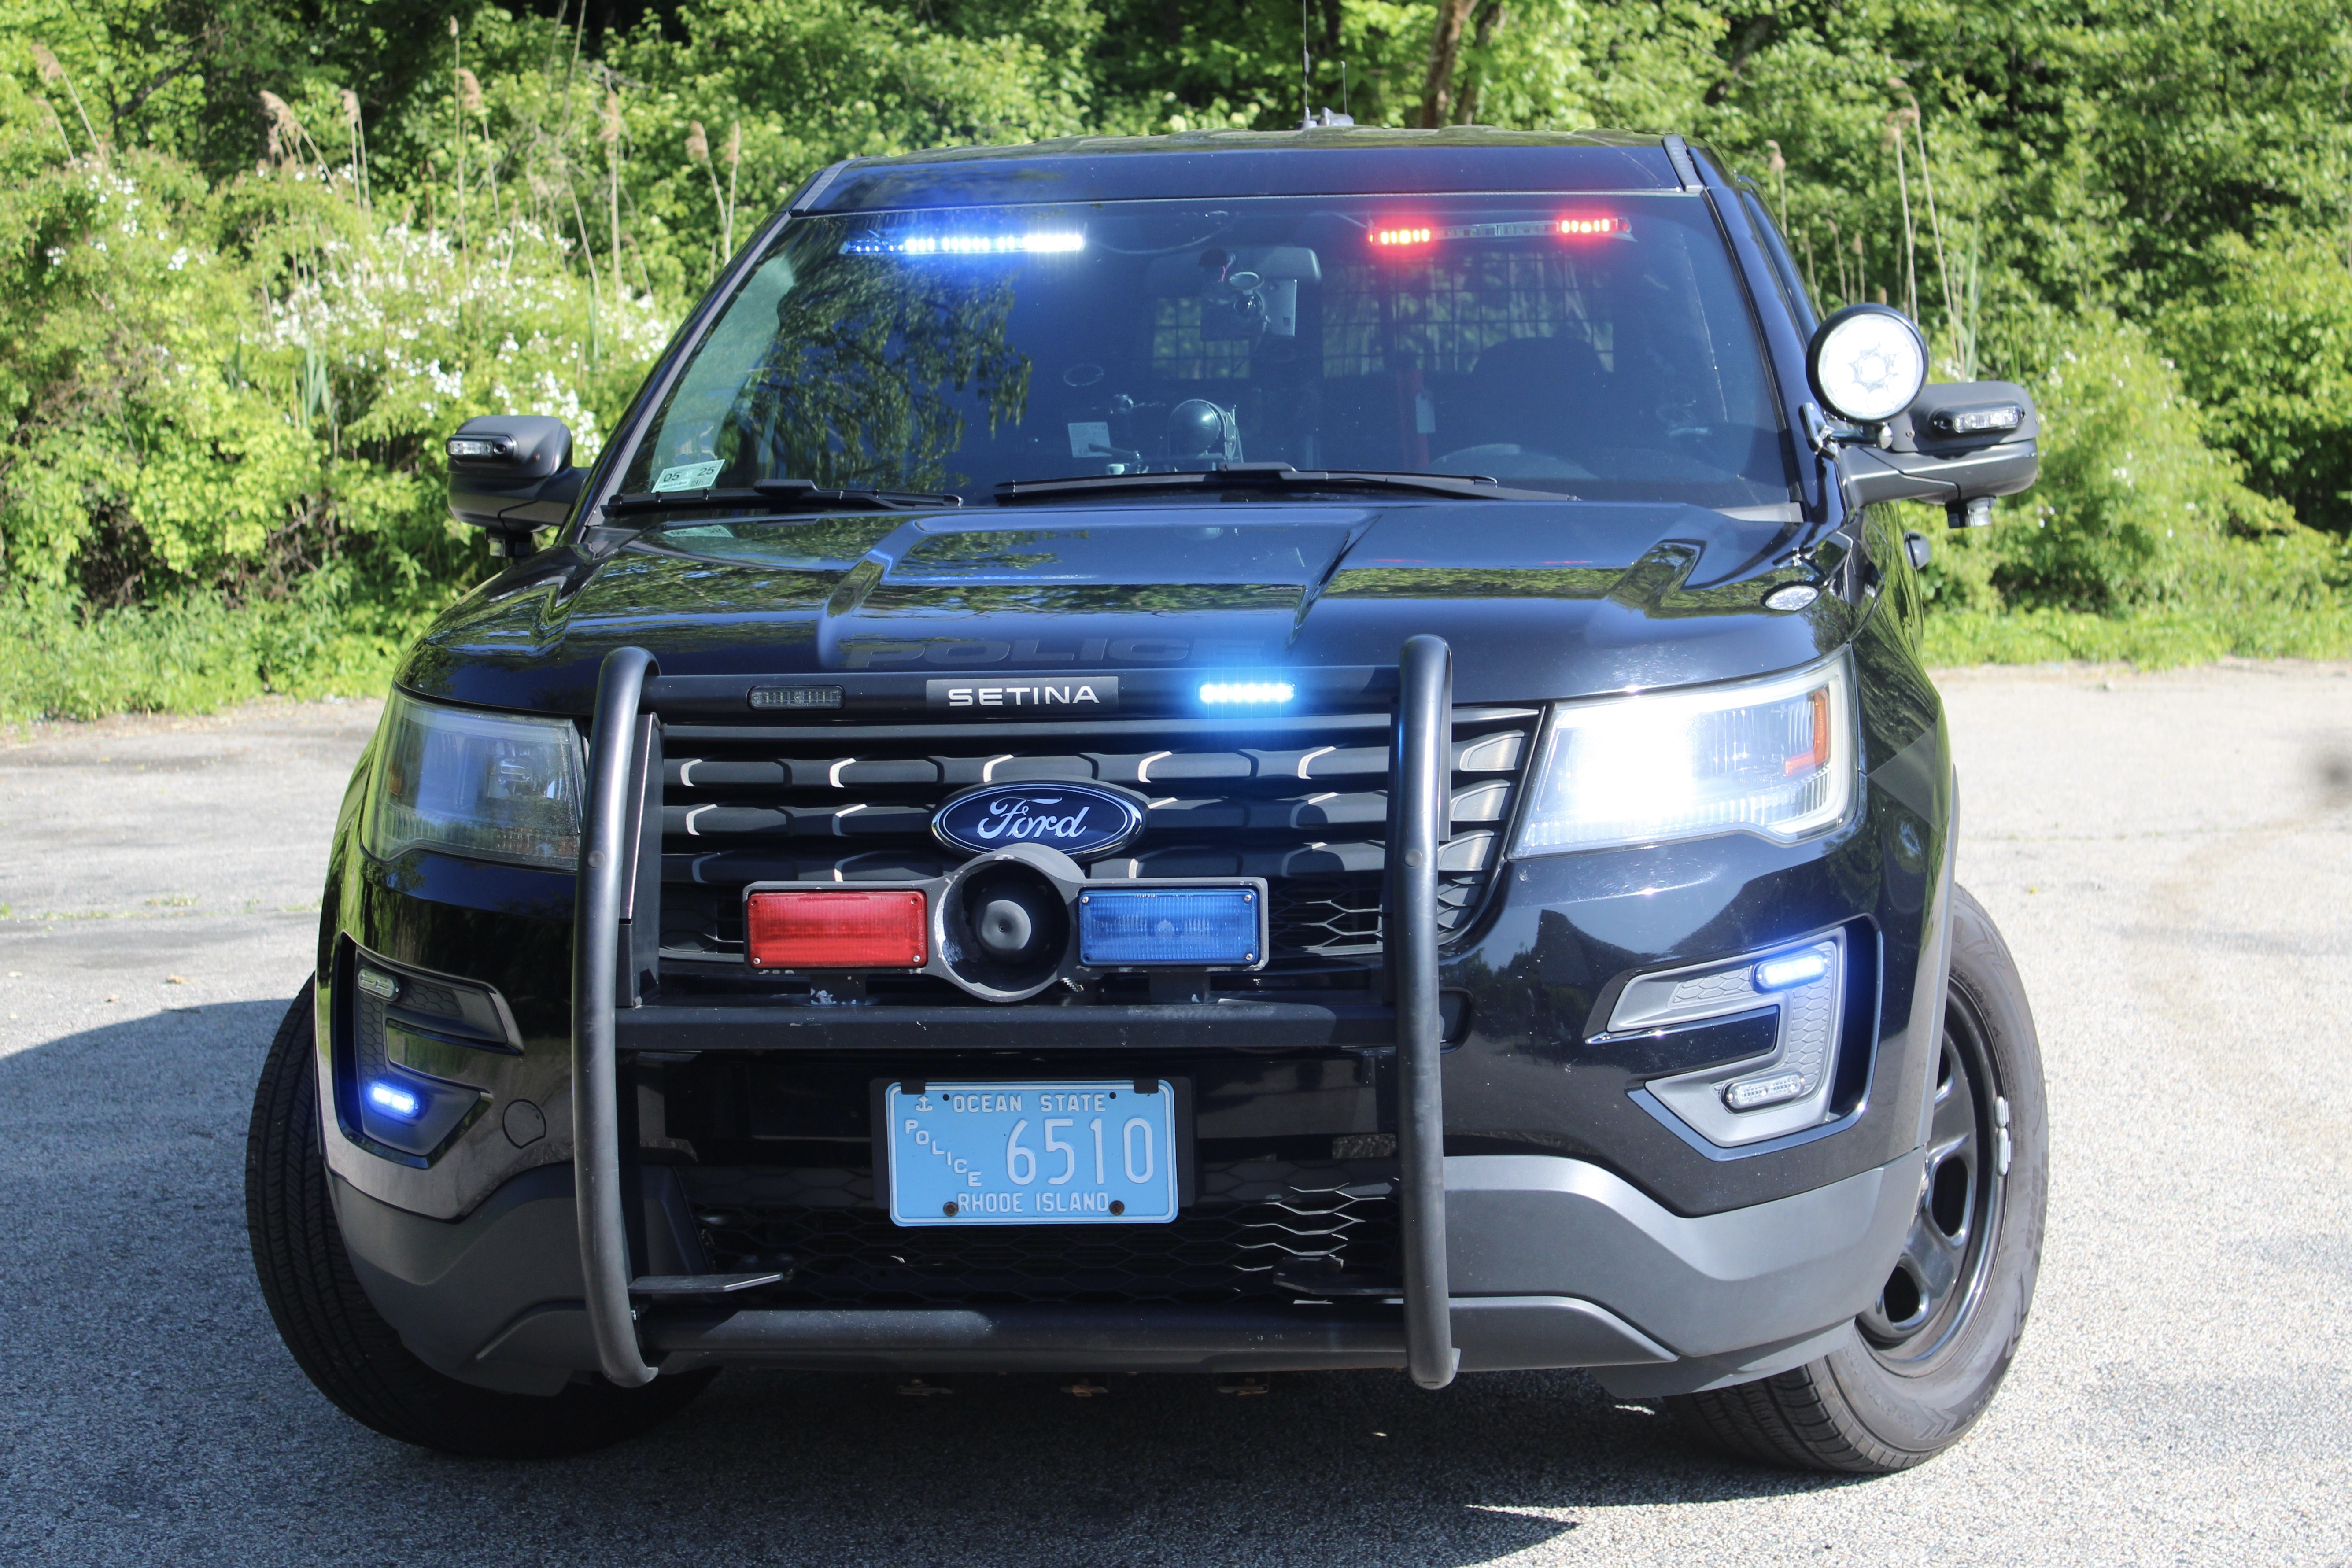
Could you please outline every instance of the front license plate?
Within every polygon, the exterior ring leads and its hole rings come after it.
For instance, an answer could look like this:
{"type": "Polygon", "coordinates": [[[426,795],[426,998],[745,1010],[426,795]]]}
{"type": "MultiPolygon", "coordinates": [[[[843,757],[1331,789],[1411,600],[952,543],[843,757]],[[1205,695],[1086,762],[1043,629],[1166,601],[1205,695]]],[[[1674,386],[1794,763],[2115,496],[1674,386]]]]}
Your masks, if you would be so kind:
{"type": "Polygon", "coordinates": [[[928,1083],[917,1093],[896,1082],[886,1087],[884,1104],[891,1218],[899,1226],[1166,1223],[1177,1217],[1175,1093],[1165,1079],[1146,1095],[1127,1079],[1103,1082],[928,1083]]]}

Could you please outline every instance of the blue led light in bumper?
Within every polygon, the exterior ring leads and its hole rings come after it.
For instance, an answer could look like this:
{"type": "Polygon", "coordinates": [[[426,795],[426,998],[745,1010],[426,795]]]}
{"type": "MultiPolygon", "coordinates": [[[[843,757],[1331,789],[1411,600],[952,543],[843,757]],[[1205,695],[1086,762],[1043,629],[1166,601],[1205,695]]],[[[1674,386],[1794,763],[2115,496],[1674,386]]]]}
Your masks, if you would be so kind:
{"type": "Polygon", "coordinates": [[[390,1114],[404,1119],[414,1119],[423,1108],[420,1097],[410,1090],[389,1082],[378,1081],[369,1085],[366,1092],[368,1100],[373,1106],[390,1114]]]}
{"type": "Polygon", "coordinates": [[[1246,705],[1255,706],[1275,705],[1291,702],[1296,693],[1292,683],[1282,681],[1225,681],[1203,683],[1199,689],[1199,699],[1203,704],[1224,706],[1246,705]]]}
{"type": "Polygon", "coordinates": [[[1830,972],[1831,962],[1828,954],[1817,949],[1776,957],[1759,963],[1754,969],[1753,983],[1757,990],[1767,992],[1782,991],[1820,980],[1830,972]]]}
{"type": "Polygon", "coordinates": [[[1087,891],[1078,900],[1080,958],[1088,965],[1242,965],[1256,963],[1260,955],[1261,898],[1254,889],[1227,887],[1087,891]]]}
{"type": "Polygon", "coordinates": [[[1686,1070],[1673,1068],[1646,1079],[1633,1094],[1636,1102],[1711,1158],[1830,1129],[1847,1112],[1833,1103],[1843,1026],[1847,932],[1839,930],[1791,946],[1633,976],[1609,1014],[1612,1033],[1659,1030],[1668,1034],[1739,1018],[1765,1018],[1771,1033],[1748,1054],[1686,1070]]]}

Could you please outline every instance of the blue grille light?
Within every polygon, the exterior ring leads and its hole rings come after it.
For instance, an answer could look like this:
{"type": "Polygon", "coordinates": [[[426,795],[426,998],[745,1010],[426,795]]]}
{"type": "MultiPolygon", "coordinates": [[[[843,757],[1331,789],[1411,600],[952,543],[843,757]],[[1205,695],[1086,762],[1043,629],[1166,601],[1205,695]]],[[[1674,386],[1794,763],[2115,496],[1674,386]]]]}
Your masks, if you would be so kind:
{"type": "Polygon", "coordinates": [[[1828,974],[1831,966],[1828,955],[1817,951],[1807,951],[1769,959],[1758,963],[1753,971],[1753,984],[1759,991],[1769,992],[1785,990],[1816,982],[1828,974]]]}
{"type": "Polygon", "coordinates": [[[1292,683],[1280,681],[1233,681],[1203,683],[1199,689],[1199,699],[1202,703],[1212,705],[1266,705],[1290,702],[1296,694],[1292,683]]]}
{"type": "Polygon", "coordinates": [[[379,1081],[371,1084],[367,1090],[368,1100],[377,1109],[403,1119],[411,1119],[418,1114],[422,1107],[421,1098],[414,1092],[388,1082],[379,1081]]]}
{"type": "Polygon", "coordinates": [[[1090,965],[1246,965],[1259,961],[1260,894],[1247,887],[1084,891],[1078,899],[1080,961],[1090,965]]]}

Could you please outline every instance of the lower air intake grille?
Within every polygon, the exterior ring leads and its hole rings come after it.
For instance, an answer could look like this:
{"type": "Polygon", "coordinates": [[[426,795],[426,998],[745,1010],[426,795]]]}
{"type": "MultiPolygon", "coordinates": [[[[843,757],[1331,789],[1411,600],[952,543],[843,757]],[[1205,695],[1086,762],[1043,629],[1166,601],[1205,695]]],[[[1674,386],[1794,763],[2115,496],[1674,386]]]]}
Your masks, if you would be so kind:
{"type": "Polygon", "coordinates": [[[1276,1287],[1276,1275],[1309,1280],[1328,1273],[1389,1280],[1400,1270],[1392,1161],[1302,1164],[1270,1161],[1203,1166],[1199,1201],[1171,1224],[904,1228],[874,1205],[870,1171],[733,1171],[689,1169],[684,1173],[699,1234],[715,1271],[758,1271],[789,1257],[795,1269],[788,1282],[756,1293],[762,1304],[843,1306],[1050,1303],[1111,1305],[1165,1303],[1202,1305],[1292,1299],[1299,1293],[1276,1287]]]}

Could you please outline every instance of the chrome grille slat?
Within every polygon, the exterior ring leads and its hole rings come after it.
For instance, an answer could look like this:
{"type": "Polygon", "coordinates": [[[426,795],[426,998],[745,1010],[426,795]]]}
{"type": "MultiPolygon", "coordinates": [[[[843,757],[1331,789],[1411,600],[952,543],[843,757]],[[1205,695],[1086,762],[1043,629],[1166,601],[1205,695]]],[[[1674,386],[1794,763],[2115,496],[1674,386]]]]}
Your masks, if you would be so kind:
{"type": "MultiPolygon", "coordinates": [[[[1236,743],[1235,726],[1180,721],[973,727],[676,727],[664,766],[663,949],[676,956],[740,958],[740,889],[749,880],[856,881],[937,877],[961,859],[929,837],[929,814],[950,792],[979,784],[1095,782],[1133,788],[1150,798],[1144,837],[1133,849],[1089,867],[1093,879],[1247,875],[1268,879],[1276,956],[1360,962],[1379,956],[1390,756],[1383,715],[1314,715],[1283,725],[1306,744],[1236,743]]],[[[1454,830],[1440,852],[1440,926],[1456,931],[1474,917],[1489,884],[1539,715],[1535,710],[1456,710],[1452,797],[1454,830]]]]}

